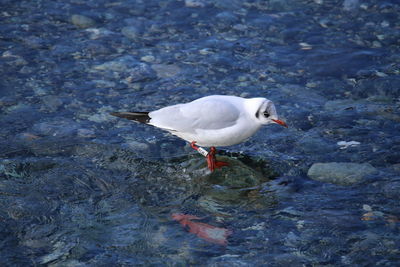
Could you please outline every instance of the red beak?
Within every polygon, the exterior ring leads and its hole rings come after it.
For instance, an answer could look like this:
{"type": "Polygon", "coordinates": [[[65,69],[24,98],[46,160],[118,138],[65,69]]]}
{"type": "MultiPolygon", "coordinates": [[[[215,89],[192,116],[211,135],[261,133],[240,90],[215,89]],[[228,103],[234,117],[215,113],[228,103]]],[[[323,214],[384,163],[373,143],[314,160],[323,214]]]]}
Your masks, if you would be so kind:
{"type": "Polygon", "coordinates": [[[278,124],[287,128],[288,127],[286,123],[284,121],[280,120],[276,119],[278,120],[273,119],[271,120],[278,124]]]}

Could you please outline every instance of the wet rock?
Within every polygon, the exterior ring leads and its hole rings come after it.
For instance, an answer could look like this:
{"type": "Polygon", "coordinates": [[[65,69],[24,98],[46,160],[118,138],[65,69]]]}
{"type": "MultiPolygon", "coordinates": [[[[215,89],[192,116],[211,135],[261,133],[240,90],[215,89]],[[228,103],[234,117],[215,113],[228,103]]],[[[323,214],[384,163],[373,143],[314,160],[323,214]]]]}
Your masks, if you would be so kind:
{"type": "Polygon", "coordinates": [[[95,133],[94,131],[90,129],[86,129],[82,128],[83,129],[78,129],[77,131],[77,135],[80,137],[86,138],[90,138],[95,137],[95,133]]]}
{"type": "Polygon", "coordinates": [[[145,62],[149,62],[147,63],[153,62],[155,61],[155,57],[151,55],[148,55],[141,57],[141,60],[145,62]]]}
{"type": "Polygon", "coordinates": [[[129,75],[126,80],[129,82],[133,82],[146,81],[151,80],[155,78],[155,72],[151,69],[149,65],[144,63],[139,63],[138,65],[133,68],[132,67],[129,71],[129,75]]]}
{"type": "Polygon", "coordinates": [[[127,55],[129,56],[123,56],[99,65],[93,66],[92,72],[102,71],[106,75],[112,77],[114,74],[109,72],[115,72],[119,73],[124,76],[127,82],[133,82],[144,81],[153,79],[156,75],[155,71],[147,64],[143,62],[137,61],[134,57],[127,55]]]}
{"type": "Polygon", "coordinates": [[[26,66],[23,66],[19,71],[19,73],[24,74],[30,74],[34,72],[35,70],[34,68],[26,66]]]}
{"type": "Polygon", "coordinates": [[[116,87],[116,83],[112,81],[104,80],[93,80],[93,82],[96,86],[98,88],[114,88],[116,87]]]}
{"type": "MultiPolygon", "coordinates": [[[[88,32],[90,35],[90,39],[94,40],[102,38],[111,37],[109,36],[115,35],[115,33],[104,28],[89,28],[84,31],[88,32]]],[[[108,47],[106,47],[106,49],[110,49],[110,52],[112,48],[108,47]]]]}
{"type": "Polygon", "coordinates": [[[210,182],[217,184],[221,186],[226,186],[234,188],[238,188],[253,187],[264,182],[269,179],[263,176],[259,173],[241,162],[228,157],[220,157],[218,159],[229,163],[229,167],[223,167],[218,169],[211,174],[209,178],[210,182]]]}
{"type": "Polygon", "coordinates": [[[23,40],[26,45],[32,48],[37,49],[43,48],[46,47],[47,43],[45,42],[48,42],[44,39],[37,36],[29,36],[27,37],[23,37],[23,40]]]}
{"type": "Polygon", "coordinates": [[[133,26],[127,26],[122,28],[121,33],[126,37],[130,39],[135,39],[140,36],[140,31],[137,27],[133,26]]]}
{"type": "Polygon", "coordinates": [[[205,5],[206,5],[204,1],[200,0],[185,0],[185,6],[188,7],[197,8],[201,7],[205,7],[205,5]]]}
{"type": "Polygon", "coordinates": [[[343,9],[346,11],[353,11],[359,8],[360,4],[359,0],[344,0],[343,5],[343,9]]]}
{"type": "Polygon", "coordinates": [[[64,137],[67,136],[75,135],[76,132],[79,126],[80,125],[75,122],[67,119],[58,118],[54,120],[46,122],[40,122],[33,125],[33,131],[41,135],[52,136],[64,137]]]}
{"type": "Polygon", "coordinates": [[[338,144],[336,145],[340,146],[340,149],[346,149],[350,147],[355,147],[360,145],[362,143],[355,141],[340,141],[336,143],[338,144]]]}
{"type": "Polygon", "coordinates": [[[90,122],[91,121],[98,123],[101,123],[109,120],[111,115],[107,114],[109,113],[105,113],[101,112],[103,113],[97,113],[92,115],[87,118],[90,122]]]}
{"type": "Polygon", "coordinates": [[[44,104],[44,107],[45,109],[50,111],[51,112],[55,112],[63,103],[63,101],[57,96],[47,95],[49,96],[44,96],[43,95],[42,100],[44,104]]]}
{"type": "Polygon", "coordinates": [[[86,16],[77,14],[75,14],[71,16],[71,22],[76,26],[80,28],[87,28],[95,26],[96,23],[95,20],[92,19],[86,16]]]}
{"type": "Polygon", "coordinates": [[[238,31],[246,31],[248,28],[246,25],[238,23],[238,24],[233,25],[233,26],[232,28],[238,31]]]}
{"type": "Polygon", "coordinates": [[[111,54],[114,52],[112,47],[110,47],[105,44],[100,43],[94,40],[95,41],[91,41],[83,48],[83,52],[87,54],[92,57],[103,55],[111,54]]]}
{"type": "Polygon", "coordinates": [[[181,70],[179,67],[179,66],[171,64],[153,64],[152,67],[156,72],[158,77],[161,78],[170,78],[175,76],[179,74],[181,70]]]}
{"type": "Polygon", "coordinates": [[[314,163],[308,171],[307,175],[312,179],[323,182],[333,183],[339,185],[352,185],[363,181],[363,180],[367,175],[375,173],[377,170],[371,165],[367,163],[345,163],[331,162],[329,163],[314,163]]]}
{"type": "Polygon", "coordinates": [[[148,151],[149,149],[149,145],[145,143],[140,142],[132,140],[129,140],[124,146],[123,144],[124,149],[125,147],[127,148],[136,151],[148,151]]]}
{"type": "Polygon", "coordinates": [[[294,233],[293,232],[289,232],[286,237],[284,242],[285,246],[292,247],[296,247],[300,246],[302,241],[300,237],[294,233]]]}

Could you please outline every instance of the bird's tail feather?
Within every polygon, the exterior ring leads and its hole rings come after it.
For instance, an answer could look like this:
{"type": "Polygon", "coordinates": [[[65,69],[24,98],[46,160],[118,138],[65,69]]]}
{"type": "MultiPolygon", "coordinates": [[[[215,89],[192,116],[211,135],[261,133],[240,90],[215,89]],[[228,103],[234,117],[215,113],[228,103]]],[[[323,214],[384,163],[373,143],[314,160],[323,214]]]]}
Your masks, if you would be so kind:
{"type": "Polygon", "coordinates": [[[148,116],[149,112],[113,112],[109,114],[117,117],[124,118],[131,120],[137,121],[143,123],[147,123],[150,121],[150,117],[148,116]]]}

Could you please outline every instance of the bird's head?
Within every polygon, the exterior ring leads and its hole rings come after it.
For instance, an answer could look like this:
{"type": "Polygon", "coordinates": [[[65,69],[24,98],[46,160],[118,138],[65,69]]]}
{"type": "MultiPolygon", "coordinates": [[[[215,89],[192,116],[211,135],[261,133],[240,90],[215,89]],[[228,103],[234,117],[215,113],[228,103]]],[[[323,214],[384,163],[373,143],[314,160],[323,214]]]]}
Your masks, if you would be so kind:
{"type": "Polygon", "coordinates": [[[270,123],[275,123],[285,127],[288,127],[286,123],[278,118],[277,112],[273,102],[272,101],[265,98],[251,98],[253,99],[249,99],[249,105],[251,105],[251,109],[253,113],[253,115],[255,119],[256,120],[263,125],[272,124],[270,123]]]}

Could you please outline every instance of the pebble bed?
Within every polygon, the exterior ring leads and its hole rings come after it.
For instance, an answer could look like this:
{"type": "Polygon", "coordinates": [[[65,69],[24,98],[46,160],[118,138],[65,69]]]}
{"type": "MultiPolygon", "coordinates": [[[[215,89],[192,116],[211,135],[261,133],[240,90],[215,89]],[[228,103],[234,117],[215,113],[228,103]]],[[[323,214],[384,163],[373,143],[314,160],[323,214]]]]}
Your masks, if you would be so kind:
{"type": "Polygon", "coordinates": [[[23,1],[2,0],[0,14],[0,236],[1,266],[189,266],[394,266],[400,259],[400,3],[396,0],[379,1],[369,0],[127,0],[118,1],[92,0],[59,0],[23,1]],[[169,105],[193,100],[213,93],[251,97],[263,96],[275,101],[279,115],[290,125],[287,129],[278,125],[266,126],[245,143],[219,150],[220,156],[228,159],[231,167],[208,173],[203,158],[182,141],[160,130],[110,116],[111,111],[148,111],[169,105]],[[203,218],[203,223],[230,230],[226,245],[215,244],[191,234],[171,218],[171,214],[189,214],[203,218]]]}

